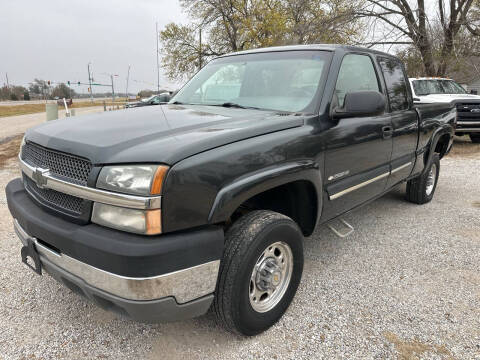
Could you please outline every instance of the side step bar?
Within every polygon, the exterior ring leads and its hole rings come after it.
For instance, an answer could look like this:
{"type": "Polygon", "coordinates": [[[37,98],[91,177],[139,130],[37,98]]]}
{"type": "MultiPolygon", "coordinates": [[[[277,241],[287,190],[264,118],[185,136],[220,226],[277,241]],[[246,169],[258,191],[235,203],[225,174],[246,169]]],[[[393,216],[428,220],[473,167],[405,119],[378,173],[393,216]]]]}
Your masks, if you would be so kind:
{"type": "Polygon", "coordinates": [[[352,234],[355,230],[353,226],[343,219],[339,219],[339,221],[342,225],[343,223],[343,232],[340,230],[339,230],[331,224],[327,224],[327,225],[331,230],[334,234],[341,238],[344,238],[352,234]]]}

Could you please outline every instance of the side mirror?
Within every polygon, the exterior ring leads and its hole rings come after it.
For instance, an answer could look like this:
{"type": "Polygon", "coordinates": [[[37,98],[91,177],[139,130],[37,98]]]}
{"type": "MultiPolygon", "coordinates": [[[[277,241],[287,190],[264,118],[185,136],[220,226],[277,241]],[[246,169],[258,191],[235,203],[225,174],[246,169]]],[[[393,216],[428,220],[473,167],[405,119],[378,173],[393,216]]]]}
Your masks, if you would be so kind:
{"type": "Polygon", "coordinates": [[[471,89],[470,92],[470,94],[475,95],[479,94],[478,93],[478,91],[473,89],[471,89]]]}
{"type": "Polygon", "coordinates": [[[344,104],[343,108],[336,108],[333,113],[333,117],[337,119],[350,117],[373,116],[378,115],[384,112],[386,107],[386,100],[384,95],[377,91],[359,91],[357,92],[350,92],[345,95],[344,104]]]}

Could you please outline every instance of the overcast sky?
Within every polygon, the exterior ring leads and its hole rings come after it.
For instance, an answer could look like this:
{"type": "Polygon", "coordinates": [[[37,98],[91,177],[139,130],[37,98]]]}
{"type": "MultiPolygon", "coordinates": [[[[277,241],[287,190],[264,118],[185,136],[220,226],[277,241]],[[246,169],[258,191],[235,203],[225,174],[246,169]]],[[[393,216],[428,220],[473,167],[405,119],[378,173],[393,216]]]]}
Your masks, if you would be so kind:
{"type": "MultiPolygon", "coordinates": [[[[116,91],[125,92],[128,65],[131,64],[129,91],[135,92],[147,88],[155,89],[157,80],[156,69],[156,61],[155,22],[158,21],[159,29],[171,22],[186,22],[187,18],[182,12],[177,0],[97,0],[93,1],[77,0],[0,0],[0,85],[6,82],[5,74],[8,73],[10,84],[27,86],[34,78],[38,78],[55,82],[88,82],[87,64],[91,61],[95,82],[110,83],[110,78],[102,73],[111,73],[120,75],[114,80],[116,91]]],[[[160,87],[176,88],[160,72],[160,87]]],[[[83,92],[87,89],[76,85],[71,87],[78,92],[83,92]]]]}

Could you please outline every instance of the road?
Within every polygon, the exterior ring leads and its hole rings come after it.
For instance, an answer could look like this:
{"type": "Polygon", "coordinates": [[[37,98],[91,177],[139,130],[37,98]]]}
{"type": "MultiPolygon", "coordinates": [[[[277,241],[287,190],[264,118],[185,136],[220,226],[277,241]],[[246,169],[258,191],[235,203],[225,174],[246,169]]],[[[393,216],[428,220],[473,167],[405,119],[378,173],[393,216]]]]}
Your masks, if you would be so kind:
{"type": "MultiPolygon", "coordinates": [[[[0,359],[9,359],[254,359],[480,359],[480,146],[459,139],[452,154],[442,160],[440,178],[434,199],[431,203],[421,206],[404,201],[404,186],[345,217],[356,229],[355,233],[344,239],[338,239],[323,225],[305,242],[305,268],[299,291],[285,316],[272,328],[259,336],[247,338],[232,335],[216,324],[212,314],[188,321],[166,324],[141,324],[100,309],[47,276],[39,277],[20,262],[20,242],[15,236],[4,193],[0,193],[0,359]]],[[[19,174],[15,159],[11,159],[0,172],[0,189],[19,174]]]]}
{"type": "MultiPolygon", "coordinates": [[[[0,117],[1,130],[0,133],[0,142],[5,139],[24,133],[27,129],[31,127],[39,124],[46,121],[46,113],[44,112],[42,113],[38,113],[14,116],[6,117],[0,117]]],[[[91,113],[102,112],[104,108],[101,106],[91,107],[79,108],[75,109],[76,115],[79,115],[91,113]]],[[[59,110],[59,118],[65,118],[65,110],[59,110]]]]}
{"type": "MultiPolygon", "coordinates": [[[[0,101],[0,106],[12,106],[18,105],[39,104],[44,104],[46,100],[31,100],[27,101],[0,101]]],[[[80,99],[74,99],[72,100],[76,103],[81,102],[88,102],[91,100],[88,98],[82,98],[80,99]]],[[[101,101],[105,100],[107,101],[111,101],[112,97],[103,97],[99,98],[94,98],[94,101],[101,101]]],[[[58,101],[56,100],[47,100],[48,103],[55,103],[58,101]]]]}

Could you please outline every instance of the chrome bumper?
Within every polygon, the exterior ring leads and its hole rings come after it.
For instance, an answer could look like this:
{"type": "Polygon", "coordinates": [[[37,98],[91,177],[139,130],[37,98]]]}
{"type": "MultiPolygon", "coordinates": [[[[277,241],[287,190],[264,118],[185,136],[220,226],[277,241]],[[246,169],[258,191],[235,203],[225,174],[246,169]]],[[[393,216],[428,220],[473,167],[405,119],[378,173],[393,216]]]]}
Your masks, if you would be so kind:
{"type": "Polygon", "coordinates": [[[161,299],[167,297],[174,297],[177,303],[182,304],[204,296],[214,292],[220,264],[219,260],[213,261],[189,268],[161,275],[150,277],[135,278],[122,276],[105,271],[84,263],[64,254],[59,253],[43,245],[36,239],[30,236],[20,225],[14,218],[14,228],[23,245],[27,245],[27,239],[32,239],[39,254],[41,262],[48,262],[79,278],[89,285],[93,287],[124,299],[140,301],[161,299]]]}
{"type": "Polygon", "coordinates": [[[480,132],[480,121],[475,121],[477,122],[471,121],[463,121],[459,120],[461,121],[457,121],[457,125],[466,126],[476,126],[478,127],[474,127],[456,128],[455,131],[456,133],[463,132],[480,132]]]}

